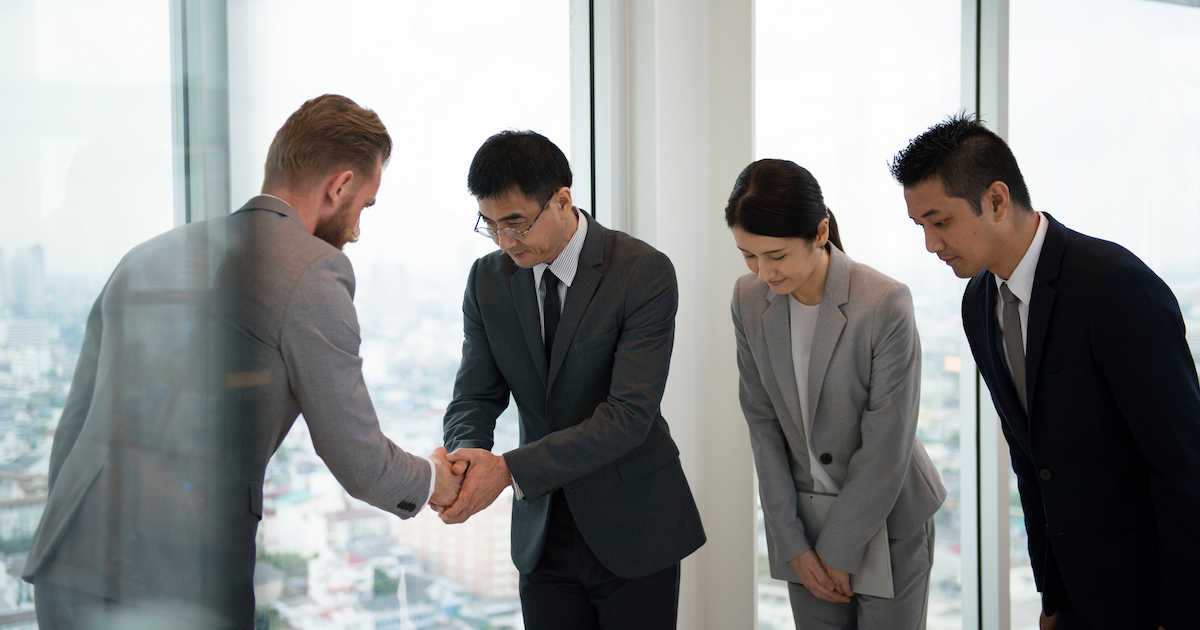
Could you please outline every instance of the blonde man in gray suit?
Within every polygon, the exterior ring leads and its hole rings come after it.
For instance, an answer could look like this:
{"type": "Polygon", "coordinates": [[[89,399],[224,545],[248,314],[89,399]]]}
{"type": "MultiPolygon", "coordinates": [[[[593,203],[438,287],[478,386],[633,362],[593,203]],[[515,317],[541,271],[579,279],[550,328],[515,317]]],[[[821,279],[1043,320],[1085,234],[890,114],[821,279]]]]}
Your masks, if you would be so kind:
{"type": "Polygon", "coordinates": [[[736,181],[726,211],[726,220],[751,272],[737,281],[732,308],[737,337],[741,403],[749,428],[759,480],[772,576],[787,580],[797,628],[924,629],[934,542],[933,516],[946,496],[940,478],[915,434],[920,390],[920,347],[909,290],[904,285],[848,258],[842,251],[836,223],[824,203],[818,183],[808,171],[786,160],[761,160],[748,166],[736,181]],[[858,573],[868,543],[886,522],[888,530],[895,597],[888,599],[853,593],[849,574],[858,573]],[[837,494],[818,538],[809,534],[798,514],[798,492],[837,494]]]}
{"type": "Polygon", "coordinates": [[[406,453],[382,434],[362,378],[352,265],[340,248],[356,239],[359,214],[374,202],[393,143],[378,116],[342,96],[326,95],[305,103],[278,132],[268,154],[263,192],[230,216],[179,227],[134,248],[118,266],[93,307],[73,382],[53,443],[47,506],[22,575],[36,586],[38,624],[43,630],[85,628],[254,628],[255,536],[263,508],[263,483],[267,462],[302,412],[318,454],[350,494],[401,518],[410,518],[427,503],[452,504],[461,485],[439,448],[429,460],[406,453]]]}

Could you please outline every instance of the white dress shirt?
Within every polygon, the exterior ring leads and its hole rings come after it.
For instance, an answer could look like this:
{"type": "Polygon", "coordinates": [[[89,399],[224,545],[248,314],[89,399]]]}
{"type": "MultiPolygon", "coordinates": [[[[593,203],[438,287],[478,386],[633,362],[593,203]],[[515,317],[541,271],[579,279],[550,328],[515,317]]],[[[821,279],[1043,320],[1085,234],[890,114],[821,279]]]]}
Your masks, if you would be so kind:
{"type": "Polygon", "coordinates": [[[802,420],[809,459],[811,475],[813,479],[814,491],[819,492],[836,494],[840,492],[840,487],[831,477],[820,462],[813,448],[812,441],[812,419],[809,407],[809,393],[808,388],[810,357],[817,324],[820,305],[810,306],[802,303],[789,293],[789,312],[794,370],[798,389],[802,420]]]}
{"type": "MultiPolygon", "coordinates": [[[[1039,218],[1038,229],[1027,251],[1009,278],[1005,279],[995,276],[997,291],[1002,283],[1007,282],[1008,288],[1019,301],[1017,307],[1022,329],[1023,355],[1028,345],[1028,317],[1034,279],[1042,248],[1048,228],[1048,221],[1044,215],[1037,213],[1039,218]]],[[[997,298],[996,315],[1001,333],[1003,333],[1003,316],[1004,300],[997,298]]],[[[1011,378],[1012,369],[1008,359],[1007,344],[1002,337],[1003,359],[1011,378]]]]}
{"type": "Polygon", "coordinates": [[[546,288],[541,280],[546,269],[549,268],[560,281],[558,288],[560,313],[565,304],[567,290],[573,282],[578,266],[579,258],[588,229],[588,223],[585,213],[572,208],[579,220],[576,231],[562,251],[551,263],[540,263],[533,268],[534,279],[537,290],[537,300],[542,330],[542,339],[545,340],[545,323],[544,304],[546,288]]]}
{"type": "MultiPolygon", "coordinates": [[[[558,286],[560,315],[565,305],[567,290],[572,284],[578,268],[579,259],[588,228],[587,214],[573,207],[572,209],[578,218],[578,224],[575,232],[563,250],[551,263],[538,263],[532,269],[537,290],[537,302],[541,324],[543,343],[545,339],[545,322],[544,303],[547,287],[541,282],[545,271],[548,267],[560,281],[558,286]]],[[[514,477],[509,474],[516,499],[520,500],[525,497],[514,477]]]]}

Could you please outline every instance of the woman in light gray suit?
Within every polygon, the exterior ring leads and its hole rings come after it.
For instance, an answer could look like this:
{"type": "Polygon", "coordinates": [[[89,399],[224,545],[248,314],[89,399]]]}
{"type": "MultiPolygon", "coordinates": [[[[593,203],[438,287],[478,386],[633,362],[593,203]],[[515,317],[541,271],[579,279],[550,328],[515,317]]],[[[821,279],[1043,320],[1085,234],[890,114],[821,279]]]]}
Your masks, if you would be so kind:
{"type": "Polygon", "coordinates": [[[741,403],[748,425],[759,479],[772,576],[787,580],[797,628],[924,628],[934,541],[933,516],[945,498],[945,490],[916,433],[919,400],[921,353],[908,287],[848,258],[842,251],[836,221],[825,206],[819,185],[808,171],[786,160],[760,160],[748,166],[737,178],[726,209],[727,222],[751,272],[737,280],[732,307],[737,340],[741,403]],[[889,599],[853,593],[849,575],[858,573],[868,544],[886,522],[895,597],[889,599]],[[818,537],[809,534],[799,516],[799,492],[836,494],[818,537]]]}

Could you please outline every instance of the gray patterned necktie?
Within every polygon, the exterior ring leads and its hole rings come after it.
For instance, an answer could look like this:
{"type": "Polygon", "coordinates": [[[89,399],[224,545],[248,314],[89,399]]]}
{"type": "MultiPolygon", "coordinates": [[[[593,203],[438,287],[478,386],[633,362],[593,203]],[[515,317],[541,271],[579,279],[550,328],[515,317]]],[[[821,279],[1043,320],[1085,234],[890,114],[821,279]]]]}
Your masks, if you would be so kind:
{"type": "Polygon", "coordinates": [[[1008,360],[1011,367],[1011,375],[1021,407],[1028,413],[1026,393],[1026,376],[1025,353],[1021,324],[1018,308],[1020,301],[1011,291],[1005,282],[1000,287],[1000,294],[1004,302],[1003,311],[1003,336],[1005,343],[1008,360]]]}

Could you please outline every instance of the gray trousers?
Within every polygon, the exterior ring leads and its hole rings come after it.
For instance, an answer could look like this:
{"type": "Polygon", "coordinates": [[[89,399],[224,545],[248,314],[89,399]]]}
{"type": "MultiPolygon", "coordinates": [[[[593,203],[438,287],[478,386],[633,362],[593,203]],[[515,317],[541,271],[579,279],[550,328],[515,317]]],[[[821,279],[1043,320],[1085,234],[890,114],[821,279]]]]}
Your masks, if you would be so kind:
{"type": "Polygon", "coordinates": [[[175,630],[226,630],[227,626],[217,625],[158,611],[132,606],[51,582],[41,577],[35,577],[34,588],[37,621],[40,630],[160,630],[168,628],[175,630]]]}
{"type": "Polygon", "coordinates": [[[900,539],[889,539],[893,578],[896,597],[890,600],[866,595],[855,595],[848,604],[834,603],[819,599],[801,584],[788,582],[789,594],[797,630],[925,630],[926,623],[930,574],[933,561],[935,532],[932,518],[913,535],[900,539]]]}

